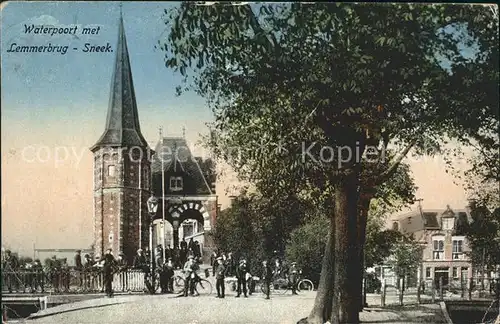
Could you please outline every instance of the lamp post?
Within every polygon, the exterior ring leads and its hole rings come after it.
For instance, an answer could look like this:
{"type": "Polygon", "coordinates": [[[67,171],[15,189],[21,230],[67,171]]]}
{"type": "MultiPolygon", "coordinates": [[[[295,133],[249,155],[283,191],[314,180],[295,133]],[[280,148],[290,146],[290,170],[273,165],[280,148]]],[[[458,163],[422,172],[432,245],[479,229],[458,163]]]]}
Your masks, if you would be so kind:
{"type": "Polygon", "coordinates": [[[153,294],[155,290],[155,261],[154,257],[153,238],[153,221],[157,211],[158,207],[158,200],[152,193],[147,202],[148,211],[150,215],[149,230],[149,239],[150,261],[150,270],[152,290],[153,294]]]}
{"type": "Polygon", "coordinates": [[[176,212],[172,215],[173,219],[172,223],[173,227],[173,237],[174,249],[177,249],[179,245],[179,236],[178,232],[179,224],[179,216],[176,212]]]}

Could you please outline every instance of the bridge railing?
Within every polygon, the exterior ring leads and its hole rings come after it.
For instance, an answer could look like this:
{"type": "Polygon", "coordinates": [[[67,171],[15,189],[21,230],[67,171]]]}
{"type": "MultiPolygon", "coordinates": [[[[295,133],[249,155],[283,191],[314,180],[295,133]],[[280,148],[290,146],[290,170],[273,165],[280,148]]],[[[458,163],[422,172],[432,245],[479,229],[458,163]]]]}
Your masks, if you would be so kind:
{"type": "MultiPolygon", "coordinates": [[[[10,271],[2,271],[1,276],[3,293],[49,293],[57,294],[72,293],[98,293],[104,291],[104,279],[103,272],[99,269],[85,270],[67,269],[56,271],[30,271],[26,270],[10,271]]],[[[114,292],[143,292],[146,286],[144,281],[145,275],[141,270],[129,269],[124,269],[114,273],[112,285],[114,292]]]]}

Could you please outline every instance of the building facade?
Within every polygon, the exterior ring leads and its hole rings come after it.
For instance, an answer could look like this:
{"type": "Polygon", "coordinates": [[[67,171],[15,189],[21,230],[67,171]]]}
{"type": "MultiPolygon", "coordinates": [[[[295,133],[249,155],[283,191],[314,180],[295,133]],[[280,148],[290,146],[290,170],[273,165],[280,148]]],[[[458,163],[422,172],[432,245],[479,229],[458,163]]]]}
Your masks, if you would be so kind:
{"type": "Polygon", "coordinates": [[[393,230],[397,230],[405,234],[413,236],[415,240],[421,244],[423,248],[422,263],[420,270],[416,277],[418,281],[423,280],[428,287],[434,282],[437,287],[442,279],[443,285],[453,287],[460,287],[463,282],[472,276],[472,264],[467,254],[470,250],[465,234],[466,227],[472,222],[472,218],[468,210],[452,210],[448,205],[446,209],[438,209],[434,210],[426,209],[421,209],[391,218],[389,225],[393,230]]]}
{"type": "Polygon", "coordinates": [[[149,226],[153,224],[154,247],[158,244],[173,246],[179,235],[179,227],[183,236],[183,231],[202,243],[204,250],[211,247],[210,232],[215,223],[217,211],[217,197],[215,193],[215,174],[211,164],[192,155],[184,138],[161,138],[156,148],[159,153],[155,153],[149,146],[141,131],[123,19],[120,14],[115,60],[110,90],[110,97],[105,128],[101,137],[90,149],[94,156],[94,179],[93,183],[94,213],[94,243],[96,255],[101,255],[110,247],[115,255],[122,253],[131,262],[138,248],[146,249],[150,246],[149,226]],[[160,200],[158,212],[154,215],[148,214],[147,201],[152,194],[160,200]],[[162,160],[158,157],[166,152],[171,153],[162,160]]]}

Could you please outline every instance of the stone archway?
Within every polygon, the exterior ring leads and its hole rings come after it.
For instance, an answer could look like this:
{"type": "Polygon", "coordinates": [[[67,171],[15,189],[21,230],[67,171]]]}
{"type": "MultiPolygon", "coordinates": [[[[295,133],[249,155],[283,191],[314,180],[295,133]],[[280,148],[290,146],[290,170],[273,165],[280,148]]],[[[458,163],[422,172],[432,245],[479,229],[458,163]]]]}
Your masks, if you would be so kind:
{"type": "Polygon", "coordinates": [[[168,209],[170,215],[174,220],[177,216],[180,219],[185,212],[191,213],[191,210],[199,212],[203,218],[203,227],[204,231],[208,231],[212,229],[211,228],[210,215],[201,202],[186,202],[179,206],[173,206],[168,209]]]}

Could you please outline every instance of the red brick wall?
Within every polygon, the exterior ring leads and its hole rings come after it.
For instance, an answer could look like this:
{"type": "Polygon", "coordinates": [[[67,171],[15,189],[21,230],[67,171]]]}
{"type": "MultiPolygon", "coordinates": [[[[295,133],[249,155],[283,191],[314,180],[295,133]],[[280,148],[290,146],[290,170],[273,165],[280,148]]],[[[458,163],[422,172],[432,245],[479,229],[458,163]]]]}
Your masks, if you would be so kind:
{"type": "MultiPolygon", "coordinates": [[[[111,247],[115,256],[122,252],[131,260],[140,246],[139,239],[139,210],[141,210],[142,226],[142,236],[143,248],[147,247],[148,237],[148,215],[146,202],[149,197],[150,179],[150,164],[145,154],[140,162],[138,156],[130,156],[128,151],[118,148],[102,148],[95,153],[94,168],[94,229],[95,253],[101,256],[106,249],[111,247]],[[115,166],[114,175],[109,174],[109,166],[115,166]],[[141,184],[139,189],[139,177],[142,172],[141,184]],[[141,203],[138,201],[141,195],[141,203]],[[112,240],[109,239],[112,234],[112,240]]],[[[138,153],[138,149],[133,152],[138,153]]]]}

